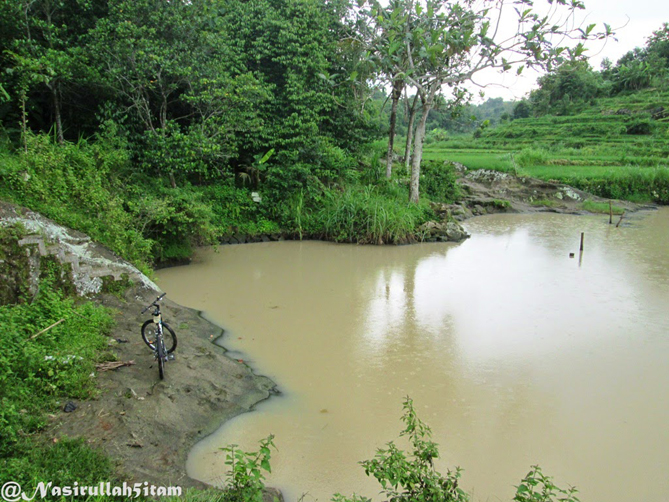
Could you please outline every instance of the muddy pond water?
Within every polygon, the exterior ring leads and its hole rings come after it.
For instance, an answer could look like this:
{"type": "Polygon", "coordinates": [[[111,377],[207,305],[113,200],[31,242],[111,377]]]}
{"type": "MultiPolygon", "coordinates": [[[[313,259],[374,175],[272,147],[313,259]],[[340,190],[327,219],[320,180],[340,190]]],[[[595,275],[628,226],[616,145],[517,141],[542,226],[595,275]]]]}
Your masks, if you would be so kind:
{"type": "Polygon", "coordinates": [[[578,216],[547,214],[486,216],[469,220],[465,226],[473,237],[460,244],[426,244],[407,246],[361,246],[314,242],[275,242],[201,249],[191,265],[158,271],[158,283],[174,301],[203,311],[226,330],[223,343],[238,358],[278,383],[281,393],[231,421],[191,450],[187,468],[192,477],[220,486],[225,472],[223,447],[231,442],[253,450],[258,440],[272,433],[277,437],[268,484],[282,489],[287,501],[329,500],[334,493],[357,493],[381,500],[379,483],[366,477],[358,462],[373,457],[377,448],[398,437],[403,397],[412,396],[420,417],[430,426],[440,447],[439,469],[463,467],[462,486],[478,501],[512,500],[516,485],[533,464],[539,464],[560,486],[577,485],[582,502],[669,501],[669,207],[658,211],[634,214],[618,229],[608,225],[608,216],[578,216]],[[579,256],[579,233],[585,232],[585,251],[579,256]]]}

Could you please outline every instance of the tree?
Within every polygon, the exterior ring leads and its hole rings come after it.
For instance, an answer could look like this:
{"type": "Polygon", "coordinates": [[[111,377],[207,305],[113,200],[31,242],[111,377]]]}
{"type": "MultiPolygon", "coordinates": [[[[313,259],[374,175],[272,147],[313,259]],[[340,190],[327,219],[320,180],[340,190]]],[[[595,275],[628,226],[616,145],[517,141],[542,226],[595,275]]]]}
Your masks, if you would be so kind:
{"type": "Polygon", "coordinates": [[[615,66],[606,68],[604,75],[611,80],[614,93],[639,90],[654,85],[664,85],[669,71],[669,23],[664,23],[660,29],[654,31],[643,48],[638,47],[628,52],[620,58],[615,66]]]}
{"type": "Polygon", "coordinates": [[[415,88],[422,105],[421,113],[414,135],[414,152],[412,162],[410,200],[417,203],[419,196],[420,165],[427,117],[443,87],[449,88],[451,104],[464,101],[470,96],[462,86],[484,69],[495,68],[506,72],[515,68],[518,74],[526,67],[549,69],[565,58],[578,59],[586,51],[583,42],[590,39],[604,38],[612,33],[607,24],[602,32],[594,32],[595,25],[573,28],[572,22],[576,11],[585,7],[581,0],[549,0],[548,14],[540,15],[530,0],[509,1],[463,0],[456,1],[440,0],[401,0],[408,15],[405,25],[412,26],[405,39],[408,68],[393,62],[393,69],[406,80],[407,84],[415,88]],[[506,12],[512,8],[516,14],[510,14],[515,24],[514,29],[508,29],[510,22],[506,12]],[[573,46],[559,45],[556,40],[578,41],[573,46]]]}
{"type": "Polygon", "coordinates": [[[518,101],[516,105],[514,106],[513,111],[513,118],[516,119],[522,118],[526,118],[530,117],[531,113],[531,107],[527,99],[523,99],[518,101]]]}
{"type": "Polygon", "coordinates": [[[386,162],[386,177],[390,180],[392,173],[392,162],[394,154],[394,140],[396,132],[397,115],[398,105],[406,84],[405,75],[408,69],[409,55],[407,51],[412,48],[405,43],[411,30],[411,12],[406,10],[411,6],[406,2],[402,0],[392,0],[387,7],[382,6],[377,0],[370,0],[371,9],[366,12],[366,26],[372,27],[371,39],[369,44],[380,74],[385,75],[385,79],[391,87],[390,99],[391,105],[389,135],[386,162]]]}
{"type": "Polygon", "coordinates": [[[408,120],[404,159],[405,167],[408,173],[410,173],[410,167],[414,129],[415,118],[417,110],[418,94],[416,94],[411,101],[410,108],[408,105],[409,101],[408,97],[406,100],[408,111],[408,120]]]}
{"type": "Polygon", "coordinates": [[[539,88],[531,92],[529,98],[534,116],[542,116],[547,114],[564,115],[569,114],[573,109],[606,93],[607,91],[600,73],[594,71],[585,60],[567,61],[554,70],[543,76],[538,80],[539,88]]]}
{"type": "Polygon", "coordinates": [[[21,107],[21,122],[24,133],[27,129],[26,101],[31,93],[35,102],[42,103],[46,94],[46,107],[50,111],[51,121],[48,127],[53,127],[58,143],[64,142],[63,110],[68,90],[85,72],[85,63],[79,50],[81,41],[98,13],[91,2],[84,0],[5,0],[0,3],[0,14],[4,21],[0,27],[0,33],[7,36],[0,44],[0,48],[6,60],[5,78],[9,80],[8,87],[17,97],[21,107]]]}

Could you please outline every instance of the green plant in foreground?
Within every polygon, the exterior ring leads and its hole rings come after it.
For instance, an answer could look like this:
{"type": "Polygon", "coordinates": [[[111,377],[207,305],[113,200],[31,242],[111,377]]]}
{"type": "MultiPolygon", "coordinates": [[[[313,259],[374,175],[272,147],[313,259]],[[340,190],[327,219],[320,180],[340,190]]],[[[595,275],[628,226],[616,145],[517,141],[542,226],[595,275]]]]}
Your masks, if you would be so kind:
{"type": "MultiPolygon", "coordinates": [[[[406,427],[399,435],[408,437],[411,447],[411,452],[407,453],[399,449],[392,441],[387,444],[387,449],[379,449],[374,459],[361,462],[367,475],[373,475],[380,483],[386,496],[392,501],[423,502],[468,502],[468,495],[457,485],[462,471],[458,468],[443,475],[434,468],[433,460],[439,456],[437,444],[431,440],[431,429],[418,418],[411,399],[407,397],[403,404],[404,413],[402,419],[406,427]]],[[[357,496],[348,499],[337,494],[333,500],[340,502],[359,502],[366,500],[357,496]]]]}
{"type": "Polygon", "coordinates": [[[558,487],[553,483],[552,478],[544,474],[539,466],[535,464],[517,487],[516,493],[513,499],[514,502],[551,502],[555,501],[562,502],[581,502],[575,495],[577,492],[576,488],[570,487],[566,490],[558,487]]]}
{"type": "Polygon", "coordinates": [[[228,480],[225,489],[226,495],[225,499],[231,502],[262,502],[263,498],[264,478],[263,470],[270,474],[271,470],[270,462],[271,454],[271,448],[276,448],[273,442],[274,436],[271,435],[260,441],[258,452],[245,452],[233,444],[221,449],[226,453],[226,465],[230,466],[230,470],[227,476],[228,480]]]}

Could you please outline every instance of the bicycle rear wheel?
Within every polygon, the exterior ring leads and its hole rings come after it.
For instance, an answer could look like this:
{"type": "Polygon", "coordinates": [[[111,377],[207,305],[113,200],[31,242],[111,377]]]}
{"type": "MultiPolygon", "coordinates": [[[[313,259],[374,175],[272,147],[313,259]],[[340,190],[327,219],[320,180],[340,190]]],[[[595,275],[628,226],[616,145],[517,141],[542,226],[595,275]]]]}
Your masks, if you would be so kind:
{"type": "MultiPolygon", "coordinates": [[[[150,319],[143,323],[141,330],[142,337],[144,341],[152,350],[156,350],[155,341],[157,337],[157,324],[150,319]]],[[[167,324],[163,322],[162,324],[163,328],[163,336],[166,352],[168,354],[172,353],[177,347],[177,337],[173,329],[167,324]]]]}

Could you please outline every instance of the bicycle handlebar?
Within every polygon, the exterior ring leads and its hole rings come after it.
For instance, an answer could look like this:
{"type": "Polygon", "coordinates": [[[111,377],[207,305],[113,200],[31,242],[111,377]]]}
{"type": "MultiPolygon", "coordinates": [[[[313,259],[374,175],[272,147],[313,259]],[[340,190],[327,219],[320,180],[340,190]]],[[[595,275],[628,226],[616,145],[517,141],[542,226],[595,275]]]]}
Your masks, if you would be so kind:
{"type": "Polygon", "coordinates": [[[142,315],[146,311],[153,306],[157,306],[157,302],[158,302],[163,299],[166,295],[166,293],[164,293],[158,297],[149,305],[144,308],[141,312],[142,315]]]}

